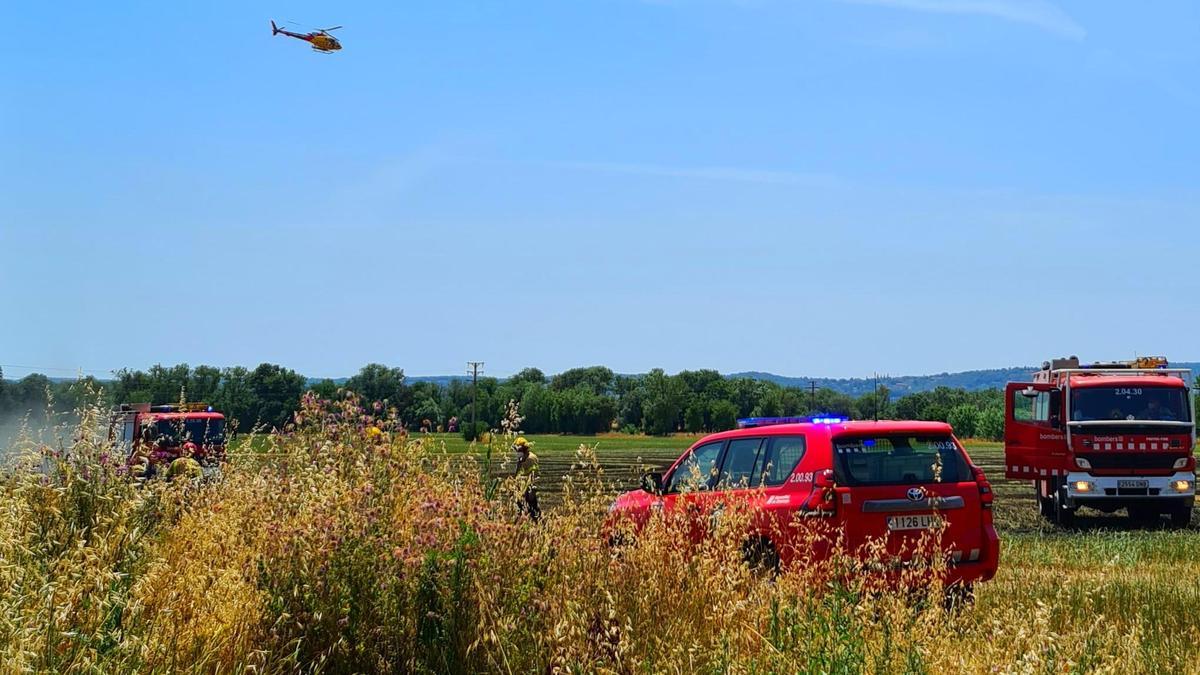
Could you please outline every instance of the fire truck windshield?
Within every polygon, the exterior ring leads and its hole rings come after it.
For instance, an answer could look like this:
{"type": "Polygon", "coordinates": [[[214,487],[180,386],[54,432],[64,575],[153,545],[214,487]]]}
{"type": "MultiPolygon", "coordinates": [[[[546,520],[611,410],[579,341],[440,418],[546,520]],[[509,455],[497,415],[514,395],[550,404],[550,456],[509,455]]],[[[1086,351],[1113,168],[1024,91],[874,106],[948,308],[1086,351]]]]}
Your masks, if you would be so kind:
{"type": "Polygon", "coordinates": [[[169,447],[178,446],[184,442],[190,441],[199,445],[224,445],[224,420],[220,419],[197,418],[189,419],[159,420],[156,425],[157,437],[157,442],[161,445],[169,447]]]}
{"type": "Polygon", "coordinates": [[[1163,387],[1089,387],[1072,390],[1071,419],[1078,422],[1119,420],[1132,421],[1161,421],[1184,422],[1190,421],[1187,391],[1181,388],[1163,387]]]}

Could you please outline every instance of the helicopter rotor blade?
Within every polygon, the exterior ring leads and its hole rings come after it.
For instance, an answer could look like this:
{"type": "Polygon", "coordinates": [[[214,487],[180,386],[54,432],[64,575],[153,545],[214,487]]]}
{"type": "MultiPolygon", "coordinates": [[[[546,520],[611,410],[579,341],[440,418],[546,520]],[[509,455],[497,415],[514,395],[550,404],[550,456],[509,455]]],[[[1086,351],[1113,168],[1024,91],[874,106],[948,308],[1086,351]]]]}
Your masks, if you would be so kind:
{"type": "Polygon", "coordinates": [[[321,32],[328,32],[332,31],[337,30],[344,27],[340,25],[329,28],[325,28],[321,29],[320,28],[321,32]]]}

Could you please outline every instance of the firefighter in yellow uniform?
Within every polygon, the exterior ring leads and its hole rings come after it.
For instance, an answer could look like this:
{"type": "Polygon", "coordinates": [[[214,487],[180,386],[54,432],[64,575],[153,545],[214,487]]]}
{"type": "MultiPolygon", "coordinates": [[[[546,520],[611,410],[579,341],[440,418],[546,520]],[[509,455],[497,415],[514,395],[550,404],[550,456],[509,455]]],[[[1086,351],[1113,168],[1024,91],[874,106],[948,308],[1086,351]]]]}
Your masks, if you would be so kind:
{"type": "Polygon", "coordinates": [[[200,480],[203,476],[203,471],[201,466],[196,460],[191,457],[179,457],[170,463],[167,474],[169,478],[174,479],[179,478],[193,480],[200,480]]]}
{"type": "Polygon", "coordinates": [[[538,467],[538,458],[531,450],[531,443],[523,437],[518,437],[514,442],[512,448],[517,457],[516,466],[516,475],[520,483],[524,487],[522,499],[518,503],[518,507],[521,512],[528,515],[532,520],[537,521],[540,517],[540,511],[535,483],[538,467]]]}

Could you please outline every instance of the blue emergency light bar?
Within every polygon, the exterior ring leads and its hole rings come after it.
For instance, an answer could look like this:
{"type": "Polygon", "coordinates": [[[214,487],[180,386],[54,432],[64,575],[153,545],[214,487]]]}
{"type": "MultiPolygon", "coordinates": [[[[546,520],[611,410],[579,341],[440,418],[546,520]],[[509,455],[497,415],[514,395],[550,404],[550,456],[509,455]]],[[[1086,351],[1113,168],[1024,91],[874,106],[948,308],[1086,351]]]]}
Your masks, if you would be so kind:
{"type": "Polygon", "coordinates": [[[737,419],[738,428],[748,428],[786,424],[799,424],[803,423],[818,424],[835,424],[846,422],[847,418],[832,416],[819,416],[815,417],[793,416],[786,417],[757,417],[737,419]]]}

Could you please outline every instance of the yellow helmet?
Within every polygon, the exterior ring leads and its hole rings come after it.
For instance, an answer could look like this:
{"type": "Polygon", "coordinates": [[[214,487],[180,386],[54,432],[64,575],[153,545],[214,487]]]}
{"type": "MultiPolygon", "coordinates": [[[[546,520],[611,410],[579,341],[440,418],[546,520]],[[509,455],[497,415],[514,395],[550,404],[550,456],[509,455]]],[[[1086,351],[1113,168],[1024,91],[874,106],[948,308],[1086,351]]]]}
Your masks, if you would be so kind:
{"type": "Polygon", "coordinates": [[[517,450],[526,449],[530,448],[530,443],[523,437],[518,437],[514,442],[512,447],[517,450]]]}
{"type": "Polygon", "coordinates": [[[202,477],[203,473],[201,466],[196,460],[189,457],[181,457],[171,461],[168,471],[168,476],[172,478],[180,477],[195,478],[202,477]]]}

